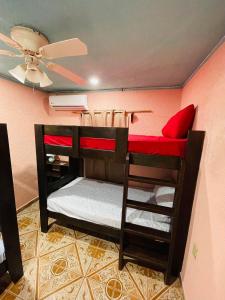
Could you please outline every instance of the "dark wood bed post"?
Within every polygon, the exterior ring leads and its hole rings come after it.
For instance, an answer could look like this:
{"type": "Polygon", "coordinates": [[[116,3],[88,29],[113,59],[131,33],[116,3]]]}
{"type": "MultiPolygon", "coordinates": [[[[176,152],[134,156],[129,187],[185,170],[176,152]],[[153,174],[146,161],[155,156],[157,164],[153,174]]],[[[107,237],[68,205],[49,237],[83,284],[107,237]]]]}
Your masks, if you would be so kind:
{"type": "Polygon", "coordinates": [[[74,175],[74,179],[75,178],[79,176],[83,176],[84,174],[84,163],[83,159],[79,157],[80,139],[79,137],[80,135],[78,126],[73,126],[72,129],[72,156],[69,156],[69,171],[71,175],[74,175]]]}
{"type": "MultiPolygon", "coordinates": [[[[172,273],[172,266],[174,258],[175,246],[175,242],[177,238],[178,227],[180,226],[179,221],[179,215],[182,203],[182,199],[181,199],[183,187],[185,171],[186,169],[186,163],[185,159],[180,159],[180,167],[178,171],[177,178],[177,186],[175,190],[173,208],[174,208],[174,212],[172,217],[171,218],[171,239],[168,256],[168,261],[167,268],[165,274],[165,282],[166,284],[170,284],[174,281],[174,277],[172,273]]],[[[176,275],[175,278],[177,277],[176,275]]]]}
{"type": "Polygon", "coordinates": [[[128,179],[130,168],[130,155],[131,154],[127,153],[124,168],[124,175],[123,194],[122,215],[121,216],[121,225],[120,240],[119,259],[119,270],[122,270],[124,266],[124,262],[123,253],[125,240],[124,237],[124,225],[126,221],[126,201],[128,196],[128,192],[129,184],[128,179]]]}
{"type": "Polygon", "coordinates": [[[116,150],[116,160],[124,164],[124,168],[123,189],[123,202],[122,206],[123,206],[122,210],[121,221],[120,242],[119,259],[119,270],[122,270],[124,266],[123,252],[124,244],[124,224],[126,221],[126,210],[125,208],[126,204],[126,200],[128,196],[128,179],[130,167],[129,163],[130,159],[130,156],[128,152],[128,129],[122,131],[117,129],[116,132],[117,139],[116,150]]]}
{"type": "Polygon", "coordinates": [[[6,124],[0,124],[0,155],[1,159],[0,168],[0,210],[1,230],[5,247],[5,252],[7,264],[7,269],[13,282],[17,282],[23,275],[23,271],[21,254],[19,238],[15,201],[13,182],[11,166],[9,147],[7,128],[6,124]]]}
{"type": "MultiPolygon", "coordinates": [[[[128,128],[123,128],[121,131],[121,128],[116,128],[116,142],[115,161],[119,162],[125,165],[126,163],[126,159],[128,148],[128,128]]],[[[126,175],[126,171],[123,172],[125,172],[124,175],[126,175]]]]}
{"type": "Polygon", "coordinates": [[[179,276],[182,267],[189,227],[196,186],[197,182],[198,175],[203,145],[205,133],[204,131],[190,131],[188,135],[188,141],[184,159],[185,163],[184,179],[183,181],[181,194],[179,211],[178,213],[177,224],[179,224],[176,229],[176,236],[174,240],[174,249],[173,254],[170,261],[171,267],[169,271],[166,276],[168,278],[168,282],[173,278],[179,276]]]}
{"type": "Polygon", "coordinates": [[[41,231],[46,233],[48,230],[48,221],[47,200],[48,191],[47,180],[46,159],[45,147],[44,144],[44,125],[35,125],[35,134],[36,148],[37,170],[38,179],[39,193],[40,213],[41,227],[41,231]]]}

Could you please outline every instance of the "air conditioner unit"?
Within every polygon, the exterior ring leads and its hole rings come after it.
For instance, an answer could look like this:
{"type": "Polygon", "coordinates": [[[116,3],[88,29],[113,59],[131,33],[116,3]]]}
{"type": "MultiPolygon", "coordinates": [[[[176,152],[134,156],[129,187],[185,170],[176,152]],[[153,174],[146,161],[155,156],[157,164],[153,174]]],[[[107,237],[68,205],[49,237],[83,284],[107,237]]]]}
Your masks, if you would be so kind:
{"type": "Polygon", "coordinates": [[[49,96],[49,106],[55,110],[61,110],[78,111],[88,110],[87,99],[87,95],[86,95],[80,94],[82,95],[53,95],[49,96]]]}

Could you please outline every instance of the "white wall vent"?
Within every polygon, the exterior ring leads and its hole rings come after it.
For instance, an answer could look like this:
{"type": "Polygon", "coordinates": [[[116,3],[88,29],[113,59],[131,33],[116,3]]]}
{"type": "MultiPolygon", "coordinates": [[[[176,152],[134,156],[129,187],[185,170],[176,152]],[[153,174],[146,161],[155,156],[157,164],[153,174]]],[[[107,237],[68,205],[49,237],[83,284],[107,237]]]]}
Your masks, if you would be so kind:
{"type": "Polygon", "coordinates": [[[81,95],[53,95],[49,96],[49,104],[52,109],[57,110],[79,111],[88,110],[87,97],[87,95],[79,94],[81,95]]]}

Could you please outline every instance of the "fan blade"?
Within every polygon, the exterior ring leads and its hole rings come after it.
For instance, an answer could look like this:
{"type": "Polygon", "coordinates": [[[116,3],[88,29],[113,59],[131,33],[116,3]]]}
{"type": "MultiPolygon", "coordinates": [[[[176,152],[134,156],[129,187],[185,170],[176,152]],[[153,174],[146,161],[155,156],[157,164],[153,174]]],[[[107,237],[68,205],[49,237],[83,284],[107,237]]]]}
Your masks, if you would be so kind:
{"type": "Polygon", "coordinates": [[[9,70],[9,73],[15,78],[22,83],[25,83],[26,73],[26,65],[23,64],[21,65],[16,66],[14,69],[9,70]]]}
{"type": "Polygon", "coordinates": [[[43,58],[50,59],[73,56],[86,55],[87,53],[87,48],[86,44],[85,44],[77,38],[61,41],[44,46],[39,49],[40,53],[41,54],[43,58]]]}
{"type": "Polygon", "coordinates": [[[13,57],[17,56],[14,52],[7,50],[0,49],[0,55],[8,56],[13,57]]]}
{"type": "Polygon", "coordinates": [[[68,69],[65,68],[60,65],[53,63],[47,63],[46,65],[49,70],[53,71],[70,80],[79,85],[83,85],[87,82],[86,81],[68,69]]]}
{"type": "Polygon", "coordinates": [[[0,40],[2,41],[9,46],[17,49],[22,49],[22,48],[18,43],[7,36],[1,33],[0,34],[0,40]]]}

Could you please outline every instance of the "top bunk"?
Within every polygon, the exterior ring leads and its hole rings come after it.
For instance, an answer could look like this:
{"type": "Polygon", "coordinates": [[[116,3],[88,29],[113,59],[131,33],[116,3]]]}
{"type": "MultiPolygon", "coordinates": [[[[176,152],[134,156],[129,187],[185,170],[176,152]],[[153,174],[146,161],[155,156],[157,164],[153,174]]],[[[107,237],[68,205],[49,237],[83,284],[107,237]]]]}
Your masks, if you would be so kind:
{"type": "Polygon", "coordinates": [[[182,161],[186,160],[188,153],[194,152],[195,147],[201,147],[204,132],[200,131],[191,131],[192,126],[195,114],[195,109],[194,105],[189,105],[178,112],[170,118],[162,130],[162,136],[128,135],[128,128],[102,127],[70,126],[42,125],[35,125],[37,152],[39,152],[38,147],[45,154],[50,154],[71,156],[77,158],[112,159],[114,162],[125,163],[127,154],[129,154],[129,162],[132,164],[177,170],[181,169],[182,161]]]}
{"type": "Polygon", "coordinates": [[[161,136],[128,135],[128,128],[73,126],[50,125],[35,125],[36,142],[45,154],[50,154],[70,156],[76,158],[110,159],[116,162],[125,163],[127,153],[129,153],[130,159],[130,163],[133,164],[178,170],[181,166],[181,161],[185,158],[188,146],[193,145],[193,141],[197,142],[201,140],[202,131],[189,131],[187,138],[178,139],[176,138],[169,138],[161,136]]]}
{"type": "MultiPolygon", "coordinates": [[[[128,135],[128,153],[134,153],[156,155],[173,156],[184,157],[185,146],[188,139],[182,139],[168,138],[161,136],[132,135],[128,135]]],[[[116,141],[115,139],[94,137],[80,137],[80,149],[93,149],[115,151],[116,141]]],[[[45,145],[65,147],[72,147],[72,136],[64,136],[44,135],[44,141],[45,145]]]]}

